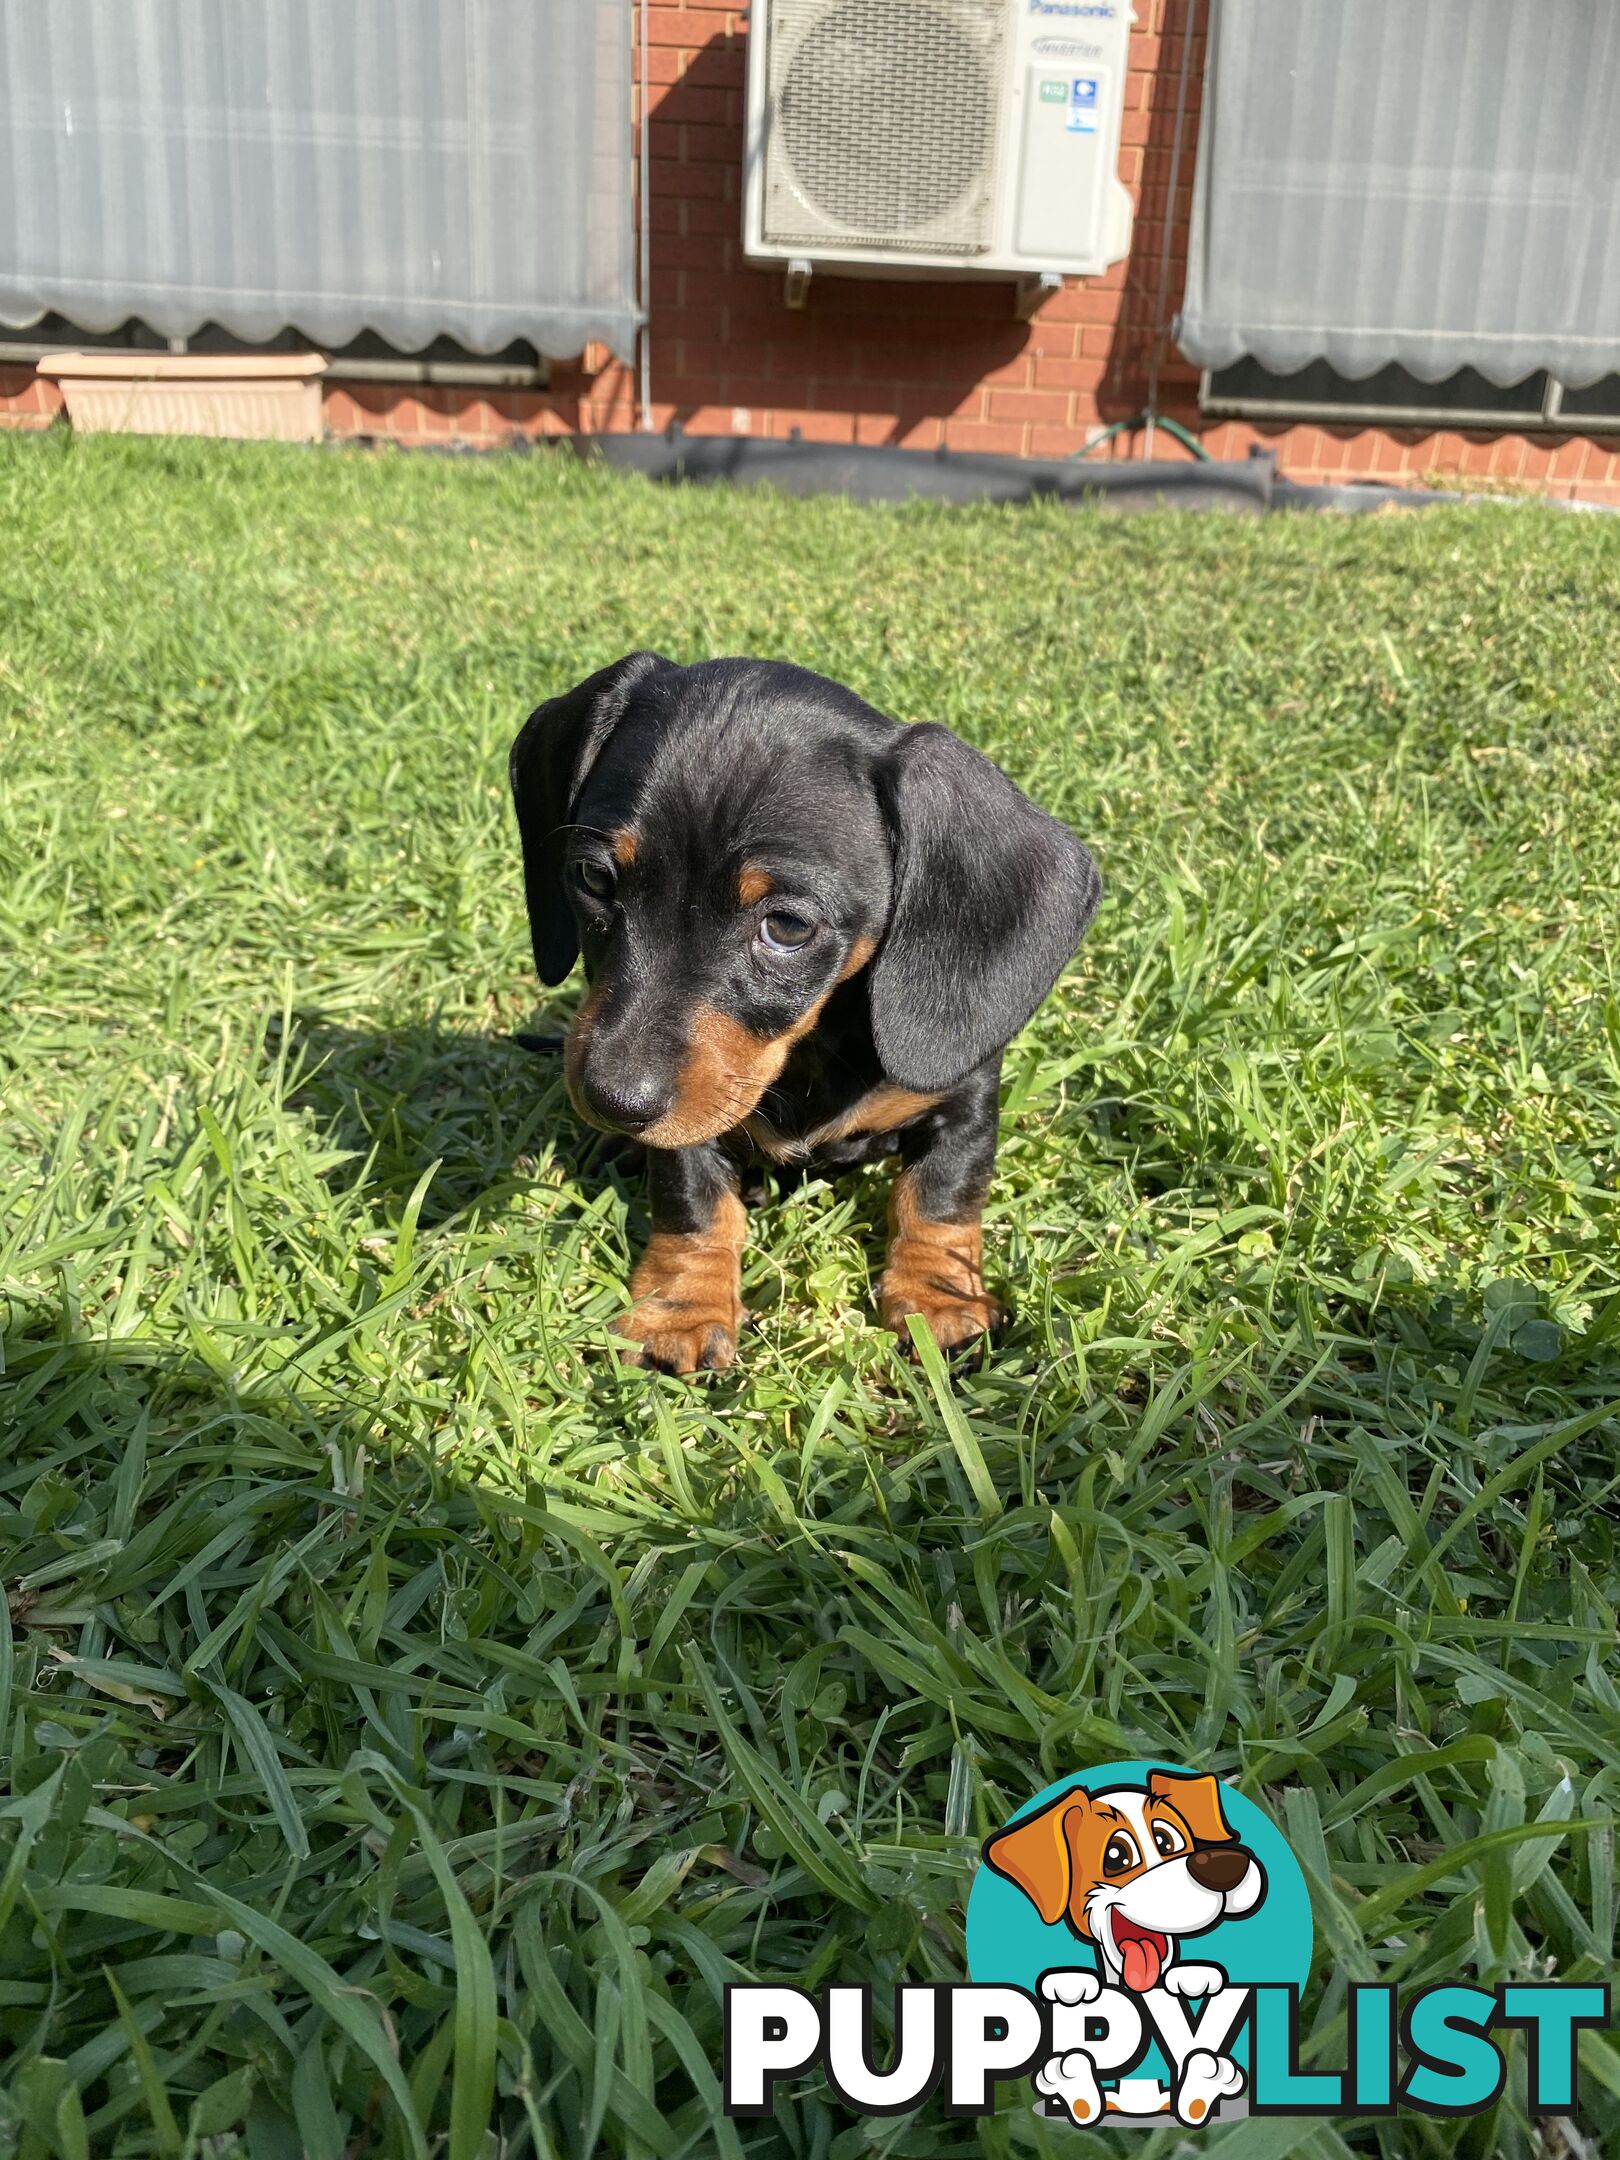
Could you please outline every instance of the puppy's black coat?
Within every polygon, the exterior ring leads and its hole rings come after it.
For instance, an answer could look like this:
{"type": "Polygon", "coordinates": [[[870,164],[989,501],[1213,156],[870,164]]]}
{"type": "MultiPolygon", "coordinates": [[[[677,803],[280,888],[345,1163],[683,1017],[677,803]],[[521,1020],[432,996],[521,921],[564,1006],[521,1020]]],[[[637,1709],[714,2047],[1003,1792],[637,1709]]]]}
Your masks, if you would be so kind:
{"type": "Polygon", "coordinates": [[[880,1309],[903,1337],[908,1313],[921,1313],[947,1348],[998,1325],[1000,1311],[982,1288],[979,1218],[995,1155],[1000,1057],[1080,942],[1101,887],[1087,851],[983,757],[939,725],[898,726],[836,683],[787,664],[727,659],[684,668],[645,651],[630,655],[532,713],[510,754],[535,963],[546,984],[560,983],[582,952],[589,991],[566,1041],[569,1094],[590,1123],[637,1137],[647,1149],[653,1229],[621,1328],[643,1360],[678,1372],[730,1363],[740,1322],[741,1171],[751,1153],[836,1167],[899,1150],[880,1309]]]}

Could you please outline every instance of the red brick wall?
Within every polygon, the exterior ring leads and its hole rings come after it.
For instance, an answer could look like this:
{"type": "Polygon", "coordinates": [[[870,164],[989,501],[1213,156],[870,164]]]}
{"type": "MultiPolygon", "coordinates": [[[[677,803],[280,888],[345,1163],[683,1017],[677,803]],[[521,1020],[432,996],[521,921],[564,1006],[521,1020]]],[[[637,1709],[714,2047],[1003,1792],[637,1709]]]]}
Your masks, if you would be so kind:
{"type": "MultiPolygon", "coordinates": [[[[1141,412],[1157,327],[1160,258],[1166,218],[1171,226],[1169,316],[1179,303],[1195,157],[1208,0],[1137,0],[1120,168],[1137,206],[1130,256],[1099,279],[1069,282],[1026,324],[1015,320],[1010,284],[856,280],[817,273],[802,311],[784,306],[782,272],[745,267],[740,246],[746,10],[646,0],[649,50],[652,419],[696,431],[970,450],[1066,457],[1109,423],[1141,412]],[[1174,205],[1169,200],[1178,71],[1190,21],[1193,39],[1186,128],[1174,205]]],[[[1620,438],[1208,422],[1197,413],[1197,372],[1167,343],[1160,372],[1160,409],[1196,432],[1214,457],[1242,457],[1259,442],[1293,478],[1522,486],[1557,495],[1620,503],[1620,438]]],[[[336,435],[380,435],[411,442],[500,442],[514,433],[613,432],[638,425],[634,372],[590,347],[579,363],[556,368],[546,394],[331,383],[324,392],[327,421],[336,435]]],[[[43,425],[56,394],[23,372],[0,376],[0,419],[43,425]]],[[[1140,456],[1138,430],[1118,436],[1100,455],[1140,456]]],[[[1186,455],[1169,435],[1158,434],[1155,455],[1186,455]]]]}

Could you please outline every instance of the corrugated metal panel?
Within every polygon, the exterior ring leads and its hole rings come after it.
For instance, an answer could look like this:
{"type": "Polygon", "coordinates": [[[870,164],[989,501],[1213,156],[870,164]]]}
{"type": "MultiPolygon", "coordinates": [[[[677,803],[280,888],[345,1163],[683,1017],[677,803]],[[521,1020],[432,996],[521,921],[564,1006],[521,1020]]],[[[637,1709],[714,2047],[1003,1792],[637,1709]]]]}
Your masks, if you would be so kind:
{"type": "Polygon", "coordinates": [[[0,0],[0,323],[21,329],[53,310],[96,332],[136,315],[167,336],[191,336],[208,320],[251,342],[292,327],[319,346],[340,346],[368,329],[407,351],[446,335],[474,353],[495,352],[521,337],[560,358],[599,338],[628,358],[636,331],[631,204],[629,0],[48,0],[0,0]]]}
{"type": "Polygon", "coordinates": [[[1215,0],[1215,13],[1199,149],[1187,291],[1177,339],[1190,358],[1212,368],[1252,356],[1280,375],[1322,359],[1353,379],[1393,362],[1431,383],[1467,365],[1502,386],[1543,367],[1574,387],[1620,369],[1620,8],[1604,0],[1215,0]]]}

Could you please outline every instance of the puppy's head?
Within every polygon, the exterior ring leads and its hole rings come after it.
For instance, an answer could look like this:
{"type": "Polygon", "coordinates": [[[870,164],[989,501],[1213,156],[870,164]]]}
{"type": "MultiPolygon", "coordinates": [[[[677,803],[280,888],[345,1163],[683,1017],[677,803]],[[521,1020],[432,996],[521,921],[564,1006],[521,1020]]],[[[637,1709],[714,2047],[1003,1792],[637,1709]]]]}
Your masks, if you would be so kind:
{"type": "Polygon", "coordinates": [[[1076,1936],[1094,1943],[1105,1971],[1137,1993],[1156,1985],[1179,1937],[1193,1935],[1253,1910],[1265,1893],[1261,1863],[1239,1843],[1226,1821],[1214,1777],[1154,1771],[1144,1789],[1125,1788],[1093,1795],[1077,1788],[990,1838],[983,1851],[987,1864],[1023,1890],[1049,1926],[1062,1919],[1076,1936]]]}
{"type": "Polygon", "coordinates": [[[899,1087],[936,1094],[955,1084],[1018,1031],[1078,944],[1100,890],[1094,866],[1071,833],[1033,806],[991,763],[939,726],[898,727],[834,682],[782,664],[734,660],[683,667],[637,652],[536,710],[513,746],[511,765],[536,966],[545,983],[559,983],[582,952],[590,990],[570,1035],[566,1065],[571,1094],[591,1121],[666,1148],[696,1144],[740,1124],[758,1104],[838,986],[866,970],[873,1039],[886,1076],[899,1087]]]}

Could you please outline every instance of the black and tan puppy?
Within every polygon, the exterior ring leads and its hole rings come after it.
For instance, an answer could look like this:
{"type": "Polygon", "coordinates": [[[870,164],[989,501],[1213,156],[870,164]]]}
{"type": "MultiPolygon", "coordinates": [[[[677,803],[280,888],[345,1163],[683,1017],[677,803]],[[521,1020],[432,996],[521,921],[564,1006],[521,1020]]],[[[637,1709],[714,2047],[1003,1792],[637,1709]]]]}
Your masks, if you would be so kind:
{"type": "Polygon", "coordinates": [[[986,760],[940,725],[898,726],[837,683],[787,664],[725,659],[684,667],[644,651],[630,655],[534,711],[512,748],[511,765],[536,966],[544,983],[559,984],[582,951],[589,990],[568,1036],[564,1067],[571,1100],[592,1125],[633,1136],[647,1149],[652,1235],[632,1278],[632,1310],[617,1324],[641,1361],[678,1373],[732,1362],[740,1322],[741,1174],[751,1155],[836,1168],[899,1151],[880,1313],[904,1339],[908,1314],[921,1314],[946,1349],[996,1327],[1002,1315],[982,1280],[980,1216],[996,1152],[1000,1057],[1075,950],[1098,901],[1099,877],[1085,849],[986,760]]]}

